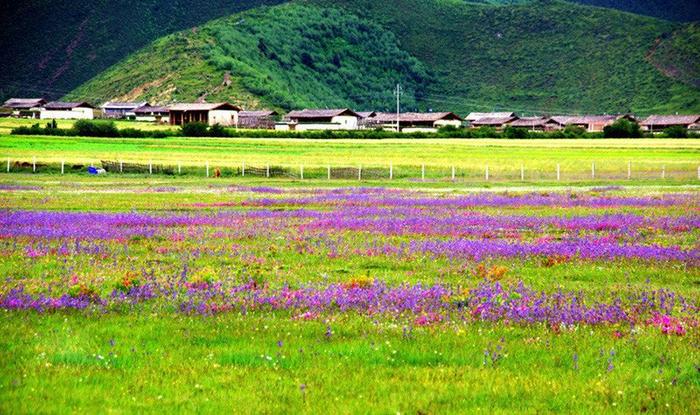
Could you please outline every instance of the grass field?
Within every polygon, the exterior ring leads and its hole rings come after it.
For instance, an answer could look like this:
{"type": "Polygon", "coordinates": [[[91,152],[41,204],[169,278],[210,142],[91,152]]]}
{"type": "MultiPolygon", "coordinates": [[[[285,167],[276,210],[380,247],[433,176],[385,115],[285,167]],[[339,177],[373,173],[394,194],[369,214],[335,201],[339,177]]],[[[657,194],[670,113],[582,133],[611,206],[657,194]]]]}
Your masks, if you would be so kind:
{"type": "Polygon", "coordinates": [[[455,167],[457,178],[474,181],[484,179],[486,167],[491,181],[520,181],[522,167],[528,181],[556,181],[556,172],[558,164],[562,181],[578,181],[590,179],[593,163],[598,179],[616,180],[627,179],[629,167],[633,179],[666,179],[696,184],[700,162],[700,141],[696,140],[459,140],[312,140],[184,138],[152,139],[115,139],[15,136],[0,136],[0,156],[6,165],[8,158],[13,163],[32,163],[35,158],[39,164],[53,163],[53,172],[61,169],[57,166],[64,160],[69,164],[98,164],[104,160],[189,166],[192,174],[203,175],[207,161],[213,173],[215,168],[225,169],[225,174],[234,175],[244,163],[248,166],[284,166],[297,176],[303,164],[307,178],[324,178],[327,166],[378,169],[377,175],[388,178],[390,165],[394,166],[395,178],[415,179],[421,177],[421,166],[426,164],[426,179],[444,180],[451,177],[451,167],[455,167]]]}
{"type": "Polygon", "coordinates": [[[619,186],[615,187],[527,188],[476,192],[473,188],[432,189],[430,184],[411,189],[341,187],[320,188],[286,180],[111,177],[0,174],[0,279],[0,413],[130,412],[357,413],[573,412],[578,413],[697,413],[700,388],[699,311],[700,296],[698,191],[695,187],[619,186]]]}

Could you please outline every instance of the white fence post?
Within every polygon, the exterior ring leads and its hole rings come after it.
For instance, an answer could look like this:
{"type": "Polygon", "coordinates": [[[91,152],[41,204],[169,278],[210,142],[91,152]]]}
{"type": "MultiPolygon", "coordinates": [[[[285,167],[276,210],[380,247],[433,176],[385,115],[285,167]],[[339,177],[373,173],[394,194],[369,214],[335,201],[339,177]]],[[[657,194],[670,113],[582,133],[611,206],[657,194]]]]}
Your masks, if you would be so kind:
{"type": "Polygon", "coordinates": [[[557,181],[560,181],[560,165],[558,162],[556,166],[557,181]]]}
{"type": "Polygon", "coordinates": [[[206,177],[209,177],[209,163],[207,160],[205,164],[206,166],[206,177]]]}
{"type": "Polygon", "coordinates": [[[149,161],[149,174],[152,175],[152,161],[149,161]]]}
{"type": "Polygon", "coordinates": [[[490,172],[489,171],[489,166],[487,163],[485,170],[485,180],[488,181],[489,181],[490,172]]]}
{"type": "Polygon", "coordinates": [[[64,174],[65,160],[62,160],[61,165],[61,175],[63,175],[64,174]]]}
{"type": "Polygon", "coordinates": [[[666,177],[666,167],[664,164],[662,167],[662,179],[665,179],[666,177]]]}
{"type": "Polygon", "coordinates": [[[266,177],[269,178],[270,178],[270,167],[268,163],[266,166],[266,177]]]}
{"type": "Polygon", "coordinates": [[[595,179],[595,162],[592,162],[591,169],[592,180],[593,179],[595,179]]]}
{"type": "Polygon", "coordinates": [[[521,164],[520,174],[521,176],[521,181],[524,181],[525,179],[525,177],[524,164],[521,164]]]}
{"type": "MultiPolygon", "coordinates": [[[[10,170],[10,167],[11,161],[9,157],[7,160],[7,171],[9,174],[10,170]]],[[[699,179],[700,177],[700,166],[699,168],[699,179]]]]}
{"type": "Polygon", "coordinates": [[[425,181],[425,164],[422,164],[421,169],[421,180],[424,181],[425,181]]]}
{"type": "Polygon", "coordinates": [[[456,174],[455,166],[452,166],[451,171],[451,180],[455,182],[456,174]]]}
{"type": "Polygon", "coordinates": [[[358,180],[362,181],[362,165],[359,165],[358,172],[358,180]]]}
{"type": "Polygon", "coordinates": [[[628,161],[627,178],[630,179],[631,179],[631,161],[628,161]]]}
{"type": "Polygon", "coordinates": [[[120,169],[120,173],[123,173],[123,162],[121,159],[119,162],[120,169]]]}
{"type": "Polygon", "coordinates": [[[182,174],[181,173],[181,162],[178,162],[178,175],[182,174]]]}
{"type": "MultiPolygon", "coordinates": [[[[392,180],[393,180],[393,163],[390,163],[389,170],[389,179],[392,180]]],[[[700,167],[699,170],[700,172],[700,167]]]]}
{"type": "Polygon", "coordinates": [[[245,161],[243,161],[242,164],[242,177],[245,177],[245,167],[246,169],[245,161]]]}
{"type": "Polygon", "coordinates": [[[698,168],[698,172],[697,175],[699,181],[700,179],[700,165],[698,168]]]}
{"type": "Polygon", "coordinates": [[[300,166],[300,180],[304,180],[304,168],[303,164],[301,165],[300,166]]]}
{"type": "Polygon", "coordinates": [[[327,180],[331,181],[331,167],[329,164],[327,167],[327,180]]]}
{"type": "Polygon", "coordinates": [[[37,172],[36,171],[36,157],[33,157],[33,173],[37,172]]]}

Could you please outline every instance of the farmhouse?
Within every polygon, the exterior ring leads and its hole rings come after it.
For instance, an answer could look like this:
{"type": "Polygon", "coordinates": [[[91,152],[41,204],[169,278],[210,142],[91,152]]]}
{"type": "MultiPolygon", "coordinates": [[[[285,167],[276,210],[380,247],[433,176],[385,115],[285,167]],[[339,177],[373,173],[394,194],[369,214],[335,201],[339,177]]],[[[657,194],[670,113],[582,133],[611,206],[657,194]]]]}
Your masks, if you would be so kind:
{"type": "Polygon", "coordinates": [[[11,98],[5,102],[3,106],[11,110],[12,112],[12,116],[31,118],[39,118],[39,113],[41,109],[47,102],[42,98],[11,98]]]}
{"type": "Polygon", "coordinates": [[[124,118],[132,116],[135,116],[134,110],[143,106],[150,105],[146,102],[107,102],[101,106],[103,113],[104,117],[111,118],[124,118]]]}
{"type": "Polygon", "coordinates": [[[680,127],[688,129],[695,129],[700,123],[700,115],[651,115],[640,124],[643,129],[652,132],[660,132],[669,127],[680,127]]]}
{"type": "Polygon", "coordinates": [[[275,118],[280,115],[274,110],[261,110],[259,111],[243,111],[239,112],[239,127],[247,129],[275,129],[275,118]]]}
{"type": "Polygon", "coordinates": [[[483,119],[496,119],[513,118],[517,118],[517,115],[513,112],[472,112],[464,119],[470,124],[476,121],[483,119]]]}
{"type": "Polygon", "coordinates": [[[309,131],[312,130],[354,130],[358,129],[360,117],[358,113],[346,108],[344,109],[306,109],[298,111],[293,111],[287,114],[284,122],[276,124],[275,129],[280,130],[309,131]]]}
{"type": "Polygon", "coordinates": [[[96,110],[93,106],[86,102],[50,102],[44,106],[40,112],[40,119],[94,119],[96,110]]]}
{"type": "MultiPolygon", "coordinates": [[[[451,126],[457,128],[462,125],[462,118],[451,112],[442,112],[414,113],[409,112],[398,114],[398,118],[400,131],[407,133],[416,132],[436,132],[440,127],[451,126]]],[[[370,119],[372,124],[380,128],[396,130],[397,114],[393,113],[378,113],[370,119]]]]}
{"type": "Polygon", "coordinates": [[[222,126],[238,126],[238,115],[241,110],[240,108],[229,103],[183,103],[179,104],[175,104],[169,107],[169,121],[171,125],[182,125],[193,122],[200,122],[212,125],[218,124],[222,126]]]}
{"type": "Polygon", "coordinates": [[[584,129],[588,132],[602,132],[606,126],[612,125],[616,121],[623,118],[632,121],[636,121],[636,119],[629,115],[584,115],[586,116],[574,117],[570,117],[567,121],[567,125],[571,125],[580,127],[584,129]]]}
{"type": "Polygon", "coordinates": [[[509,116],[497,117],[492,117],[482,118],[475,120],[470,123],[470,126],[474,128],[487,127],[498,129],[503,129],[507,125],[518,119],[518,117],[514,115],[507,115],[509,116]]]}
{"type": "Polygon", "coordinates": [[[147,104],[133,110],[133,112],[137,121],[144,121],[164,123],[169,123],[169,110],[167,107],[159,106],[152,106],[147,104]]]}
{"type": "Polygon", "coordinates": [[[515,128],[523,128],[529,131],[548,131],[557,128],[552,125],[549,118],[543,117],[523,117],[511,121],[508,125],[515,128]]]}

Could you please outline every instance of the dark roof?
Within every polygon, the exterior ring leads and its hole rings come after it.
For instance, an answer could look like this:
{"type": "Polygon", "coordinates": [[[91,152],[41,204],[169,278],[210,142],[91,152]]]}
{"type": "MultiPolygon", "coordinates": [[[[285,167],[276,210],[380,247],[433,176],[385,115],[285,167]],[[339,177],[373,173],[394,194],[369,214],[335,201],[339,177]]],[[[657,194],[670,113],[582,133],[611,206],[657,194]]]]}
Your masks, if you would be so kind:
{"type": "Polygon", "coordinates": [[[514,127],[527,127],[544,126],[549,120],[548,118],[540,117],[524,117],[522,118],[516,119],[508,124],[514,127]]]}
{"type": "Polygon", "coordinates": [[[571,117],[566,124],[583,124],[606,123],[610,123],[616,121],[621,116],[611,115],[585,115],[583,116],[571,117]]]}
{"type": "Polygon", "coordinates": [[[87,102],[51,102],[46,104],[44,108],[48,110],[67,110],[77,108],[95,108],[87,102]]]}
{"type": "Polygon", "coordinates": [[[203,111],[222,110],[241,111],[241,108],[232,104],[224,102],[225,103],[184,103],[174,104],[169,107],[169,111],[203,111]]]}
{"type": "MultiPolygon", "coordinates": [[[[462,120],[459,116],[451,112],[441,112],[415,113],[407,112],[399,114],[399,121],[407,123],[410,122],[434,122],[442,120],[462,120]]],[[[379,122],[396,122],[397,114],[393,113],[377,113],[373,120],[379,122]]]]}
{"type": "Polygon", "coordinates": [[[108,102],[102,105],[102,109],[123,110],[131,110],[150,105],[146,102],[108,102]]]}
{"type": "Polygon", "coordinates": [[[569,124],[571,124],[571,120],[577,117],[567,116],[553,116],[548,119],[547,122],[553,122],[557,124],[565,126],[569,124]]]}
{"type": "Polygon", "coordinates": [[[513,112],[471,112],[465,119],[468,121],[474,121],[487,118],[491,119],[498,118],[503,118],[514,117],[517,115],[513,112]]]}
{"type": "Polygon", "coordinates": [[[271,110],[260,110],[256,111],[243,111],[239,112],[239,117],[261,118],[262,117],[270,117],[278,115],[277,111],[271,110]]]}
{"type": "Polygon", "coordinates": [[[39,107],[45,104],[47,102],[42,98],[10,98],[5,102],[3,106],[5,107],[19,109],[28,108],[39,107]]]}
{"type": "Polygon", "coordinates": [[[374,117],[377,115],[377,112],[373,111],[365,111],[361,112],[357,112],[357,113],[361,118],[365,119],[369,118],[374,117]]]}
{"type": "Polygon", "coordinates": [[[357,113],[347,108],[343,109],[307,109],[289,112],[286,117],[292,119],[302,119],[331,118],[342,115],[360,117],[357,113]]]}
{"type": "Polygon", "coordinates": [[[689,125],[697,123],[700,119],[700,115],[651,115],[640,124],[647,126],[660,125],[667,126],[672,125],[689,125]]]}
{"type": "Polygon", "coordinates": [[[148,104],[136,108],[133,112],[136,114],[140,114],[161,113],[168,113],[169,111],[168,107],[162,106],[152,106],[148,104]]]}

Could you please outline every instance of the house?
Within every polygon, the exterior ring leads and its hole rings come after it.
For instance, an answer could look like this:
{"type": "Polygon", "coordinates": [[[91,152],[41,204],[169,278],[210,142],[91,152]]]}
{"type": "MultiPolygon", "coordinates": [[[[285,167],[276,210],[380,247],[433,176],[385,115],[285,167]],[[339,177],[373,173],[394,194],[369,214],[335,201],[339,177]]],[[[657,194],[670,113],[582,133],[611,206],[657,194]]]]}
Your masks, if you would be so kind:
{"type": "Polygon", "coordinates": [[[583,116],[555,116],[551,117],[547,120],[548,130],[564,129],[568,125],[579,127],[589,132],[602,132],[606,126],[609,126],[619,119],[623,118],[636,123],[636,119],[630,115],[585,115],[583,116]]]}
{"type": "Polygon", "coordinates": [[[451,112],[439,112],[417,113],[407,112],[398,114],[392,113],[378,113],[370,119],[372,124],[379,128],[396,130],[397,119],[398,119],[400,131],[407,133],[418,132],[437,132],[440,127],[451,126],[458,128],[462,126],[462,118],[451,112]]]}
{"type": "Polygon", "coordinates": [[[239,127],[247,129],[275,129],[275,120],[279,115],[275,110],[261,110],[259,111],[243,111],[239,112],[239,127]]]}
{"type": "Polygon", "coordinates": [[[86,102],[50,102],[43,107],[40,112],[40,119],[94,119],[96,114],[96,108],[86,102]]]}
{"type": "Polygon", "coordinates": [[[12,116],[30,118],[39,118],[40,109],[47,103],[43,98],[12,98],[4,102],[3,107],[10,109],[12,116]]]}
{"type": "Polygon", "coordinates": [[[169,107],[169,121],[171,125],[181,125],[194,122],[200,122],[212,125],[218,124],[222,126],[238,126],[238,115],[241,109],[234,105],[225,102],[223,103],[187,103],[175,104],[169,107]]]}
{"type": "Polygon", "coordinates": [[[643,129],[652,132],[660,132],[670,127],[674,127],[678,126],[687,129],[695,129],[700,122],[700,115],[651,115],[640,124],[643,129]]]}
{"type": "Polygon", "coordinates": [[[544,117],[522,117],[512,121],[507,124],[510,126],[516,128],[521,128],[526,129],[529,131],[547,131],[555,129],[550,122],[550,118],[544,117]]]}
{"type": "Polygon", "coordinates": [[[344,109],[306,109],[298,111],[293,111],[287,114],[284,122],[276,124],[275,129],[280,130],[309,131],[312,130],[358,130],[360,117],[358,113],[346,108],[344,109]]]}
{"type": "Polygon", "coordinates": [[[509,124],[518,119],[518,117],[514,115],[509,115],[505,116],[499,117],[494,117],[480,118],[469,123],[472,128],[490,127],[491,128],[499,129],[499,130],[504,128],[509,124]]]}
{"type": "Polygon", "coordinates": [[[147,104],[133,110],[135,120],[139,121],[143,121],[163,123],[169,123],[169,108],[162,106],[152,106],[147,104]]]}
{"type": "Polygon", "coordinates": [[[149,105],[147,102],[107,102],[101,106],[103,113],[104,117],[111,118],[124,118],[131,117],[135,116],[134,110],[141,107],[149,105]]]}
{"type": "Polygon", "coordinates": [[[511,118],[515,118],[518,116],[513,112],[471,112],[464,120],[469,124],[482,119],[498,119],[511,118]]]}

